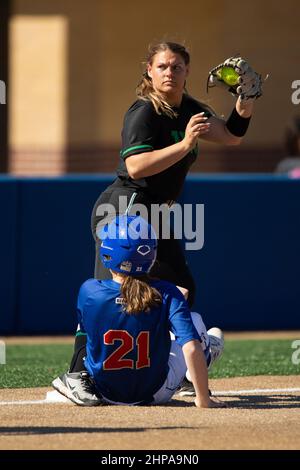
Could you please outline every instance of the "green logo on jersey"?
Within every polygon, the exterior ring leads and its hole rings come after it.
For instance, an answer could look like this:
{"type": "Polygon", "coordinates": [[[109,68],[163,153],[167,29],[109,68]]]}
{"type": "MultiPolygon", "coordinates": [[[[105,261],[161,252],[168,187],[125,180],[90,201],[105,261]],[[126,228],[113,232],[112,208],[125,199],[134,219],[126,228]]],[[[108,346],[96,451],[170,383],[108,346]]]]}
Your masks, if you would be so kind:
{"type": "MultiPolygon", "coordinates": [[[[172,129],[171,134],[173,138],[175,143],[177,143],[184,139],[185,133],[184,131],[173,130],[172,129]]],[[[196,143],[196,146],[192,149],[190,153],[191,153],[195,156],[197,156],[198,152],[198,146],[196,143]]]]}

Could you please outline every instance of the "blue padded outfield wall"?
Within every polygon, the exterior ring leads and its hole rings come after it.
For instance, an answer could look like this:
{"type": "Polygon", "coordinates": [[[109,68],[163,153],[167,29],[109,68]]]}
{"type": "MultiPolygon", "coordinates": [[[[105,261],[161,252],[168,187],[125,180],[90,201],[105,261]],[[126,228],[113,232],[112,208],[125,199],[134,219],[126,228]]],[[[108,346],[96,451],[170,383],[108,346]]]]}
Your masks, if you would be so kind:
{"type": "MultiPolygon", "coordinates": [[[[291,180],[284,176],[262,175],[194,175],[188,177],[180,203],[204,204],[204,247],[197,251],[187,251],[187,258],[197,284],[197,295],[194,309],[202,313],[207,327],[216,325],[226,330],[249,330],[300,329],[300,180],[291,180]]],[[[82,175],[39,179],[0,177],[0,200],[1,220],[0,245],[0,335],[25,334],[72,334],[76,327],[76,300],[78,289],[84,280],[93,276],[94,260],[94,243],[90,230],[90,217],[93,205],[99,194],[113,180],[113,176],[82,175]]]]}

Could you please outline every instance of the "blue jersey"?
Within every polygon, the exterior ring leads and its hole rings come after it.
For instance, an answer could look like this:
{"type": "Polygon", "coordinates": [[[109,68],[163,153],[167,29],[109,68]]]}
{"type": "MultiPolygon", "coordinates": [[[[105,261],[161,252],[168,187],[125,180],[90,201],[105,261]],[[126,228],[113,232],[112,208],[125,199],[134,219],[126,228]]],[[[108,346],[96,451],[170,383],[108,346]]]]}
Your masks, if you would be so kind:
{"type": "Polygon", "coordinates": [[[155,287],[162,295],[162,304],[148,312],[131,315],[122,310],[122,300],[120,290],[120,284],[112,280],[101,280],[89,279],[82,285],[79,293],[77,310],[81,329],[87,333],[87,354],[85,365],[89,373],[93,376],[99,390],[105,397],[113,401],[125,403],[135,403],[143,401],[151,401],[153,395],[163,385],[168,373],[168,361],[171,343],[169,331],[173,332],[177,341],[181,346],[191,340],[200,338],[192,322],[189,308],[181,292],[171,283],[164,281],[151,281],[151,286],[155,287]]]}

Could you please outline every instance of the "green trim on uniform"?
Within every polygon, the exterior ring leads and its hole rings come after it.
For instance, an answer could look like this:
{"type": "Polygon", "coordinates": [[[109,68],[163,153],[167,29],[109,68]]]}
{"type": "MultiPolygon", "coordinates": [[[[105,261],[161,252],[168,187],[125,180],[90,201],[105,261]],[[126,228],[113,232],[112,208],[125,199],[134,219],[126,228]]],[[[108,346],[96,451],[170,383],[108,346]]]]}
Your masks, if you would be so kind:
{"type": "Polygon", "coordinates": [[[136,146],[130,147],[121,153],[122,158],[123,157],[129,152],[133,150],[142,149],[152,149],[154,148],[150,145],[138,145],[136,146]]]}
{"type": "Polygon", "coordinates": [[[75,337],[82,336],[87,336],[87,333],[80,331],[76,332],[76,333],[75,337]]]}

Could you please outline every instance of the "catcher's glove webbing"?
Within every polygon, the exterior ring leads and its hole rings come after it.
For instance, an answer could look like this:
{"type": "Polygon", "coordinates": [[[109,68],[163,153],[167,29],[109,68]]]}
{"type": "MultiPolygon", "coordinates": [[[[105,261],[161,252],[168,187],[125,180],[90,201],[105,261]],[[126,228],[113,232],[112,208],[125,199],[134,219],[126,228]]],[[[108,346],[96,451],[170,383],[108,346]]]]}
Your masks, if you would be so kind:
{"type": "Polygon", "coordinates": [[[253,70],[245,60],[240,57],[231,57],[212,69],[209,73],[207,83],[207,89],[216,86],[220,86],[226,89],[234,95],[239,96],[242,100],[255,99],[262,95],[262,88],[263,80],[260,74],[253,71],[253,70]]]}

